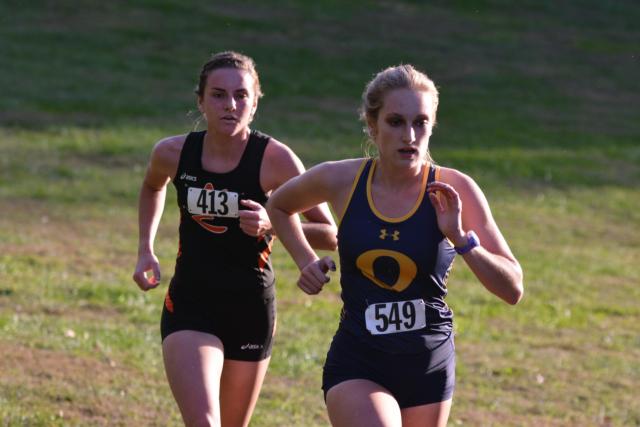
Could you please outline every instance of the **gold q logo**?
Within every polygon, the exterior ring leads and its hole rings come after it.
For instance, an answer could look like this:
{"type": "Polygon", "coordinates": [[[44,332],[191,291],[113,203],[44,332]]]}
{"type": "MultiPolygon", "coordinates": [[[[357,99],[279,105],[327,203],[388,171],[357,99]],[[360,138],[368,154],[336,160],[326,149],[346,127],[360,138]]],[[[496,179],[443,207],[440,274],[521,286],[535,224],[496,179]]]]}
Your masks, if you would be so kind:
{"type": "Polygon", "coordinates": [[[417,274],[417,267],[414,261],[407,256],[399,252],[382,249],[376,249],[365,252],[358,257],[356,261],[356,266],[361,270],[362,274],[376,284],[376,285],[385,289],[401,292],[409,286],[417,274]],[[397,262],[399,269],[399,273],[395,283],[391,285],[386,284],[375,276],[374,267],[375,261],[382,257],[386,257],[391,258],[397,262]]]}

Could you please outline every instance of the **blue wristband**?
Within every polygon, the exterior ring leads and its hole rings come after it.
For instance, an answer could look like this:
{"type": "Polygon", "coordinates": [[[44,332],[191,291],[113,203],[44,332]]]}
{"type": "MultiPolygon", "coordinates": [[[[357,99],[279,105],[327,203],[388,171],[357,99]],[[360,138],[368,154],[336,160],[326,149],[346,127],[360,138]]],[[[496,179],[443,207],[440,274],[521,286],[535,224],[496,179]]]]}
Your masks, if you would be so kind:
{"type": "Polygon", "coordinates": [[[458,254],[463,255],[467,253],[476,247],[480,245],[480,241],[478,237],[474,231],[469,231],[466,236],[467,238],[467,242],[464,246],[460,247],[453,247],[458,254]]]}

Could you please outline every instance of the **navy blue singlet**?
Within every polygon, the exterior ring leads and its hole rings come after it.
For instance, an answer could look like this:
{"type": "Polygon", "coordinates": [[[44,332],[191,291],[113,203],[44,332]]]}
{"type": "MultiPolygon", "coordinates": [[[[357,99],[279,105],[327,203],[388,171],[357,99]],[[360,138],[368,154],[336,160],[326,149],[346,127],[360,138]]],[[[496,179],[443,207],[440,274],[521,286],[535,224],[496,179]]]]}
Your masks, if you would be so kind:
{"type": "Polygon", "coordinates": [[[447,291],[446,283],[455,255],[455,249],[438,228],[435,212],[425,191],[427,183],[435,180],[439,169],[433,165],[425,166],[420,194],[413,209],[401,218],[387,218],[374,207],[371,196],[371,182],[376,164],[374,159],[365,159],[355,179],[351,195],[338,229],[338,245],[341,267],[341,296],[344,303],[339,328],[346,330],[371,346],[389,353],[416,353],[430,348],[430,336],[438,336],[437,343],[441,341],[442,333],[451,332],[453,313],[444,301],[447,291]]]}

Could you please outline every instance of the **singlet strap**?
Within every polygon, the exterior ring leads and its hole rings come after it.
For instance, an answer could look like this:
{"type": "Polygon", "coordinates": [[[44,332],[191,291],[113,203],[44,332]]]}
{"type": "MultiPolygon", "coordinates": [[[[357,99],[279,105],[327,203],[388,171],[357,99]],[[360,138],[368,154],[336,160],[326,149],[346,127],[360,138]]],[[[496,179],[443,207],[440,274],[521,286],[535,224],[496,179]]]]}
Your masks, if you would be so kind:
{"type": "Polygon", "coordinates": [[[177,171],[175,176],[179,176],[189,165],[200,165],[201,161],[200,157],[202,152],[202,145],[206,131],[198,131],[196,132],[190,132],[186,137],[181,152],[177,171]]]}
{"type": "MultiPolygon", "coordinates": [[[[260,170],[264,153],[270,137],[258,131],[252,130],[249,137],[247,144],[239,162],[233,172],[241,174],[249,179],[254,178],[259,180],[260,170]]],[[[176,175],[178,175],[187,167],[193,167],[194,165],[200,170],[207,173],[215,175],[219,173],[204,171],[202,168],[202,153],[206,131],[199,131],[195,132],[190,132],[187,136],[181,152],[178,170],[176,175]]]]}
{"type": "Polygon", "coordinates": [[[430,183],[434,181],[439,181],[440,179],[440,167],[432,163],[430,163],[429,168],[428,183],[430,183]]]}
{"type": "Polygon", "coordinates": [[[267,135],[255,130],[251,130],[248,142],[237,169],[237,171],[247,177],[252,176],[259,181],[260,172],[265,150],[271,138],[267,135]]]}
{"type": "Polygon", "coordinates": [[[374,160],[370,158],[366,158],[362,160],[362,161],[354,178],[350,192],[345,204],[344,209],[338,217],[338,227],[348,210],[357,188],[364,186],[366,186],[366,182],[369,170],[374,160]]]}

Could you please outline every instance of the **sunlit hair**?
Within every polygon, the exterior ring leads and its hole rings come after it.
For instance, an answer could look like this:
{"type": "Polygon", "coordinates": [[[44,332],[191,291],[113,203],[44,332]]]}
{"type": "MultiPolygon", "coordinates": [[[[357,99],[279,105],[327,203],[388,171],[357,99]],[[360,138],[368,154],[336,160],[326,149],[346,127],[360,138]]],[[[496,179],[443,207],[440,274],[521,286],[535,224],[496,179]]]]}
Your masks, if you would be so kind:
{"type": "Polygon", "coordinates": [[[260,85],[258,74],[253,59],[243,54],[232,51],[224,51],[212,55],[210,59],[203,65],[200,74],[198,84],[195,89],[195,93],[200,97],[203,97],[208,75],[214,70],[224,68],[232,68],[246,71],[254,78],[254,89],[255,95],[258,99],[263,96],[260,85]]]}
{"type": "MultiPolygon", "coordinates": [[[[432,117],[430,117],[431,124],[435,126],[436,120],[436,114],[439,102],[438,91],[433,81],[424,73],[415,69],[411,64],[403,64],[397,66],[389,67],[379,72],[366,86],[362,96],[362,104],[359,111],[360,117],[364,124],[364,129],[369,138],[369,145],[371,145],[373,136],[369,133],[369,123],[375,123],[382,107],[385,97],[390,91],[398,89],[410,89],[427,92],[431,95],[432,101],[432,117]]],[[[430,156],[427,152],[430,161],[430,156]]]]}

